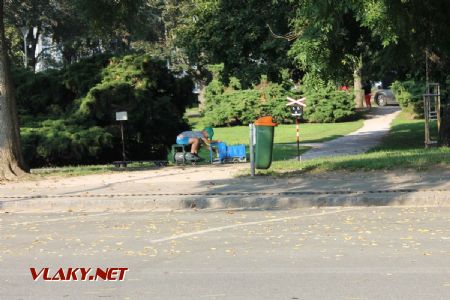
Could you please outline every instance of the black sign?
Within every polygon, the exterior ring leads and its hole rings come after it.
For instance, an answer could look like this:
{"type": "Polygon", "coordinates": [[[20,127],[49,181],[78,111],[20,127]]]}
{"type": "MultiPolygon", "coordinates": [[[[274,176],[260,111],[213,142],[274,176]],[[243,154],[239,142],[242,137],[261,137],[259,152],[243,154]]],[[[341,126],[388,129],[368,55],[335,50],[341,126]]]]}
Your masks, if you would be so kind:
{"type": "Polygon", "coordinates": [[[294,117],[299,117],[303,115],[303,107],[301,106],[290,106],[292,111],[292,114],[290,114],[294,117]]]}

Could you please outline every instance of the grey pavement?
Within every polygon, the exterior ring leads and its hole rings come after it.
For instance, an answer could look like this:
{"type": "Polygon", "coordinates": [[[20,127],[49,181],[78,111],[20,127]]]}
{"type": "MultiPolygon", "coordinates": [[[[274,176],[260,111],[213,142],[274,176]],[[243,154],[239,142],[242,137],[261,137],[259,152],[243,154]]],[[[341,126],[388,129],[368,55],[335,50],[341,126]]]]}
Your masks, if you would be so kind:
{"type": "Polygon", "coordinates": [[[368,115],[367,114],[368,119],[364,121],[363,127],[356,131],[345,136],[327,142],[314,144],[303,144],[314,148],[301,155],[301,160],[306,160],[324,157],[348,155],[364,153],[378,145],[383,137],[389,132],[391,123],[398,115],[401,111],[399,107],[374,107],[368,115]]]}
{"type": "Polygon", "coordinates": [[[50,211],[60,212],[75,211],[96,211],[165,210],[195,208],[253,208],[280,209],[319,206],[378,205],[450,206],[450,169],[440,169],[423,172],[417,172],[404,170],[388,172],[384,171],[372,172],[331,172],[323,174],[301,174],[294,177],[279,178],[267,176],[249,177],[234,177],[247,169],[248,165],[209,166],[178,168],[166,168],[148,171],[96,175],[68,178],[51,178],[43,180],[11,183],[0,185],[0,211],[17,212],[50,211]]]}
{"type": "Polygon", "coordinates": [[[4,214],[0,216],[0,299],[230,299],[333,299],[447,299],[450,292],[450,208],[359,207],[262,211],[256,210],[210,210],[167,212],[114,213],[4,214]],[[123,282],[48,282],[32,280],[29,267],[57,269],[61,267],[125,267],[129,269],[123,282]]]}

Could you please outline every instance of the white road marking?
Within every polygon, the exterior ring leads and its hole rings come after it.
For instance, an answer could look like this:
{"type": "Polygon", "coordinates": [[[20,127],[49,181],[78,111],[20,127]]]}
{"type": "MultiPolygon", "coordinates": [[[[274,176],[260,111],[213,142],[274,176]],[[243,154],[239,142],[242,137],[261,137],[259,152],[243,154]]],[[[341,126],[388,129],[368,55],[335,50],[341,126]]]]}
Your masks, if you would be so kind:
{"type": "Polygon", "coordinates": [[[321,216],[340,213],[363,209],[360,207],[357,208],[353,208],[328,212],[317,213],[315,214],[294,216],[274,219],[267,220],[261,221],[256,221],[231,225],[216,227],[204,230],[181,234],[159,239],[152,240],[148,241],[153,244],[158,243],[179,239],[197,235],[208,234],[206,233],[221,231],[227,229],[256,225],[268,223],[272,223],[284,221],[288,220],[292,220],[310,217],[321,216]]]}

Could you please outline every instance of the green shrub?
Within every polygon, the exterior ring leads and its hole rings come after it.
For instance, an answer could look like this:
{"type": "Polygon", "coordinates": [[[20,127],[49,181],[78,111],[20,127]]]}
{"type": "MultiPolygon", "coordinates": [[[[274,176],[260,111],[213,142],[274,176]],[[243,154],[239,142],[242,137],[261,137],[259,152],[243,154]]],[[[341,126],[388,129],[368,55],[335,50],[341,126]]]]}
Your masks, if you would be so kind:
{"type": "Polygon", "coordinates": [[[128,111],[129,120],[124,123],[127,151],[127,157],[134,160],[159,159],[165,157],[168,148],[174,141],[177,134],[188,127],[183,118],[185,107],[192,103],[195,99],[192,93],[193,84],[189,77],[177,78],[166,67],[165,62],[146,55],[130,55],[108,59],[104,56],[99,57],[98,61],[94,59],[87,60],[58,71],[52,71],[35,74],[22,71],[15,72],[15,78],[22,128],[21,132],[23,141],[24,155],[30,166],[100,163],[121,159],[121,142],[119,125],[115,118],[115,111],[128,111]]]}
{"type": "Polygon", "coordinates": [[[75,96],[77,98],[84,96],[91,88],[102,80],[102,74],[103,70],[107,67],[110,62],[111,56],[107,55],[100,55],[84,60],[82,62],[73,64],[66,67],[62,70],[61,78],[65,88],[72,92],[75,96]]]}
{"type": "Polygon", "coordinates": [[[292,122],[291,111],[286,105],[287,103],[287,95],[295,98],[298,97],[291,94],[293,93],[287,90],[280,84],[275,84],[271,83],[266,86],[260,91],[262,95],[262,100],[263,100],[260,104],[260,108],[261,110],[260,115],[264,116],[269,115],[273,116],[275,121],[279,123],[287,123],[292,122]]]}
{"type": "Polygon", "coordinates": [[[261,84],[251,89],[241,90],[239,81],[234,78],[230,78],[230,86],[226,87],[221,84],[218,80],[214,80],[207,86],[205,94],[205,104],[204,109],[205,123],[215,126],[219,126],[241,124],[246,125],[265,115],[272,115],[276,121],[282,122],[288,119],[290,115],[289,111],[286,107],[286,96],[291,94],[280,85],[273,83],[269,83],[263,77],[261,84]]]}
{"type": "MultiPolygon", "coordinates": [[[[224,86],[218,79],[213,79],[206,89],[204,110],[205,122],[214,126],[235,125],[233,124],[245,125],[254,121],[259,117],[267,115],[273,116],[276,122],[281,123],[289,123],[293,120],[290,109],[286,107],[287,101],[287,95],[296,98],[300,97],[298,91],[292,90],[292,85],[287,81],[281,84],[273,83],[269,83],[266,76],[262,76],[260,84],[251,89],[241,90],[239,81],[235,78],[230,78],[230,86],[224,86]]],[[[349,120],[355,117],[355,113],[353,97],[353,93],[349,92],[339,91],[336,86],[331,83],[326,83],[312,76],[305,76],[302,91],[307,98],[307,106],[304,113],[304,118],[311,122],[340,122],[349,120]]]]}
{"type": "MultiPolygon", "coordinates": [[[[81,99],[81,103],[76,116],[86,122],[93,121],[96,125],[109,128],[112,134],[118,128],[115,119],[115,111],[127,111],[129,119],[126,123],[127,135],[127,144],[130,158],[136,159],[161,158],[165,156],[165,149],[174,142],[176,135],[181,131],[188,128],[183,119],[184,109],[195,100],[192,91],[193,86],[192,81],[185,78],[177,79],[167,71],[165,62],[156,60],[144,55],[131,55],[112,59],[110,65],[103,72],[103,80],[91,89],[85,98],[81,99]]],[[[114,140],[114,148],[120,148],[120,140],[114,140]]]]}
{"type": "Polygon", "coordinates": [[[75,99],[85,96],[88,91],[96,84],[102,80],[102,71],[108,64],[110,56],[102,55],[74,64],[70,65],[60,70],[50,70],[39,73],[35,73],[28,70],[20,69],[14,70],[13,75],[16,91],[16,97],[19,109],[22,115],[40,115],[57,117],[74,109],[72,105],[75,99]]]}
{"type": "Polygon", "coordinates": [[[88,128],[68,124],[63,120],[47,120],[40,123],[38,127],[33,128],[29,127],[22,127],[21,131],[22,145],[25,158],[31,167],[36,167],[45,165],[72,164],[85,164],[100,161],[105,163],[105,159],[102,158],[102,154],[112,149],[112,135],[102,128],[96,126],[88,128]]]}
{"type": "Polygon", "coordinates": [[[53,115],[56,113],[60,113],[65,108],[66,100],[71,101],[75,97],[65,88],[60,79],[60,73],[57,71],[50,71],[43,73],[39,73],[35,74],[29,71],[21,70],[14,72],[14,80],[16,83],[16,97],[19,110],[22,114],[37,115],[53,115]]]}
{"type": "Polygon", "coordinates": [[[413,80],[403,81],[404,82],[396,81],[394,82],[391,87],[396,98],[402,108],[412,113],[417,117],[422,118],[424,113],[423,109],[423,93],[425,92],[426,88],[424,83],[413,80]]]}
{"type": "Polygon", "coordinates": [[[248,124],[260,115],[260,110],[258,105],[260,94],[254,90],[243,90],[239,91],[231,91],[220,95],[216,95],[210,98],[206,101],[204,109],[205,115],[205,122],[214,126],[221,126],[229,124],[248,124]]]}
{"type": "Polygon", "coordinates": [[[304,116],[309,122],[322,123],[330,123],[346,121],[355,117],[354,96],[351,91],[340,91],[335,84],[328,82],[328,83],[314,76],[306,74],[303,80],[303,84],[302,88],[306,97],[306,102],[307,106],[304,112],[304,116]]]}
{"type": "Polygon", "coordinates": [[[355,113],[353,97],[353,93],[349,92],[336,90],[335,88],[325,88],[318,91],[310,91],[305,94],[307,99],[306,102],[307,105],[304,116],[309,122],[320,123],[330,123],[348,121],[355,117],[355,113]]]}

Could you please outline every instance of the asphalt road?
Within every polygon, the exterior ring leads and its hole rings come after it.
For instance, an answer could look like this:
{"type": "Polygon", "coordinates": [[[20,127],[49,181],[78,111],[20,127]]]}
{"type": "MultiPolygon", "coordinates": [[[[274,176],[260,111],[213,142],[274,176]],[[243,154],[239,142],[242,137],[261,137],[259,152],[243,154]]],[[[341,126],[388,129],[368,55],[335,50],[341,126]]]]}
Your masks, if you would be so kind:
{"type": "Polygon", "coordinates": [[[331,209],[310,209],[279,211],[213,211],[209,210],[172,212],[71,214],[0,214],[0,299],[317,299],[450,299],[450,208],[363,207],[344,207],[331,209]],[[41,268],[48,267],[55,273],[58,268],[81,267],[97,268],[120,267],[129,268],[124,281],[75,281],[63,282],[33,281],[29,267],[41,268]]]}

